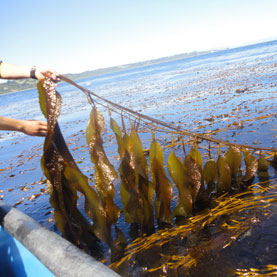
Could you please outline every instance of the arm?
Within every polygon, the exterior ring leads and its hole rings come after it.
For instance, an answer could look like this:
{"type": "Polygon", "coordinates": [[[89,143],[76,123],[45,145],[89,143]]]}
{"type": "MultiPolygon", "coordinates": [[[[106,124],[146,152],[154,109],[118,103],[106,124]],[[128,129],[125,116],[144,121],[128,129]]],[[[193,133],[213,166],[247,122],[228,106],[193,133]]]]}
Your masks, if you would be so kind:
{"type": "Polygon", "coordinates": [[[55,70],[39,67],[35,67],[33,72],[34,76],[31,76],[31,73],[32,67],[26,66],[22,66],[14,65],[3,62],[1,63],[0,64],[0,78],[7,79],[15,79],[34,78],[40,80],[44,78],[49,75],[53,81],[59,81],[59,77],[55,70]]]}
{"type": "Polygon", "coordinates": [[[20,120],[3,117],[0,116],[0,130],[4,130],[9,131],[7,130],[13,131],[17,131],[22,132],[28,135],[35,136],[46,136],[47,132],[47,123],[45,122],[33,120],[20,120]]]}
{"type": "MultiPolygon", "coordinates": [[[[39,80],[43,79],[48,76],[54,81],[60,81],[59,75],[53,70],[45,68],[36,67],[33,71],[31,67],[25,66],[19,66],[6,63],[0,61],[0,78],[9,79],[15,79],[34,78],[39,80]]],[[[17,131],[22,132],[28,135],[35,136],[46,136],[47,132],[47,123],[45,122],[34,120],[21,120],[8,118],[0,116],[0,130],[4,130],[17,131]]]]}

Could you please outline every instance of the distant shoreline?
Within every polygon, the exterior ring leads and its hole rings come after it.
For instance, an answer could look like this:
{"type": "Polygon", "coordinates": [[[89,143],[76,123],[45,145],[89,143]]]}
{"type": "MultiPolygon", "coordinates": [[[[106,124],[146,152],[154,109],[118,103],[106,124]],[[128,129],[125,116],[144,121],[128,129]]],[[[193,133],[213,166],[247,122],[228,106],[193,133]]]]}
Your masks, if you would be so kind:
{"type": "MultiPolygon", "coordinates": [[[[91,77],[100,76],[105,74],[119,72],[124,70],[146,66],[151,65],[178,60],[186,58],[198,56],[211,53],[220,52],[226,50],[244,48],[244,47],[253,46],[266,43],[275,42],[276,40],[266,41],[258,43],[241,46],[232,48],[218,49],[214,50],[185,53],[156,59],[139,62],[128,64],[115,66],[106,68],[102,68],[94,70],[86,71],[80,73],[72,74],[74,73],[63,74],[67,77],[73,80],[78,80],[87,78],[91,77]]],[[[32,79],[24,79],[20,80],[9,80],[4,83],[0,83],[0,95],[31,89],[33,89],[36,87],[37,81],[32,79]]]]}
{"type": "MultiPolygon", "coordinates": [[[[96,76],[99,76],[110,73],[118,72],[129,69],[150,65],[181,59],[210,53],[215,51],[209,50],[211,51],[206,51],[196,52],[196,51],[189,53],[180,54],[172,56],[166,57],[134,63],[105,68],[95,69],[97,70],[86,71],[79,73],[73,74],[72,72],[64,75],[73,80],[78,80],[96,76]]],[[[2,95],[25,90],[32,89],[36,87],[37,81],[32,79],[23,79],[21,80],[10,80],[4,83],[0,83],[0,95],[2,95]]]]}

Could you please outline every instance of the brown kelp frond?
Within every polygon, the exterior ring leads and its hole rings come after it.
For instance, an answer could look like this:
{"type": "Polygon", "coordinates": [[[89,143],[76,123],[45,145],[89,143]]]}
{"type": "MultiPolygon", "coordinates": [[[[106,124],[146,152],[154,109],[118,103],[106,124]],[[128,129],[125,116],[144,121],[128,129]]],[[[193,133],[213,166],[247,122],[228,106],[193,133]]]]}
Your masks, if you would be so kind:
{"type": "Polygon", "coordinates": [[[97,196],[93,189],[89,187],[87,177],[81,173],[68,148],[60,131],[57,121],[61,105],[59,94],[56,93],[53,83],[48,78],[39,82],[38,87],[41,109],[46,117],[50,127],[47,134],[44,145],[44,151],[41,162],[43,172],[52,186],[50,198],[51,203],[54,208],[54,213],[57,224],[60,230],[65,237],[80,246],[84,245],[91,246],[92,237],[90,233],[91,228],[89,224],[79,211],[77,207],[77,189],[84,194],[88,203],[90,203],[89,207],[93,209],[94,229],[98,230],[95,233],[99,238],[110,244],[110,234],[106,224],[106,215],[101,210],[102,208],[97,196]]]}
{"type": "Polygon", "coordinates": [[[90,149],[91,159],[95,166],[94,174],[96,187],[101,199],[106,212],[108,223],[110,225],[115,224],[119,218],[120,212],[119,208],[115,205],[113,201],[114,197],[114,188],[113,181],[117,178],[117,174],[113,166],[109,161],[104,150],[102,137],[101,136],[102,130],[103,132],[105,122],[103,117],[99,110],[94,106],[93,106],[90,117],[87,127],[87,142],[90,149]]]}
{"type": "Polygon", "coordinates": [[[155,209],[156,207],[156,218],[161,222],[165,223],[172,224],[173,215],[170,209],[172,194],[172,185],[166,175],[164,168],[164,157],[162,148],[160,144],[154,140],[151,145],[150,150],[149,159],[151,178],[155,188],[156,194],[155,209]]]}
{"type": "Polygon", "coordinates": [[[176,185],[178,189],[179,195],[178,203],[174,210],[174,215],[181,216],[189,216],[192,214],[193,196],[192,189],[189,183],[188,177],[186,176],[184,167],[180,161],[176,156],[174,151],[173,151],[169,154],[168,161],[168,170],[169,174],[173,181],[176,185]]]}
{"type": "Polygon", "coordinates": [[[112,118],[111,121],[111,126],[116,136],[119,154],[121,158],[121,163],[119,169],[121,180],[121,188],[120,190],[125,213],[125,218],[128,223],[136,223],[140,225],[142,231],[150,232],[153,230],[154,224],[152,201],[154,193],[154,186],[149,182],[148,175],[148,165],[144,155],[142,144],[135,129],[132,129],[129,135],[125,134],[122,138],[121,132],[116,123],[112,118]]]}

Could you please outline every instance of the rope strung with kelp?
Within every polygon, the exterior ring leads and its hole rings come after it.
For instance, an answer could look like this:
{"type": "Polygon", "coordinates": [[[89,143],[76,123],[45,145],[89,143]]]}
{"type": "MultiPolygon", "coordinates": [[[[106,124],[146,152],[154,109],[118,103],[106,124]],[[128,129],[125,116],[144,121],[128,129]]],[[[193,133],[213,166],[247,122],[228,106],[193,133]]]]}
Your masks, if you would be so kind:
{"type": "Polygon", "coordinates": [[[115,103],[98,95],[95,93],[79,85],[70,79],[63,75],[60,75],[60,79],[76,87],[82,91],[87,96],[88,102],[93,106],[94,102],[91,95],[107,103],[113,107],[120,110],[132,115],[136,117],[141,120],[146,120],[157,124],[167,128],[174,131],[174,133],[186,136],[197,138],[208,141],[229,146],[234,146],[240,148],[246,148],[256,150],[262,150],[266,151],[277,152],[277,148],[271,147],[262,147],[250,145],[240,144],[222,140],[213,138],[199,133],[193,133],[187,130],[184,130],[160,120],[154,118],[140,113],[115,103]]]}

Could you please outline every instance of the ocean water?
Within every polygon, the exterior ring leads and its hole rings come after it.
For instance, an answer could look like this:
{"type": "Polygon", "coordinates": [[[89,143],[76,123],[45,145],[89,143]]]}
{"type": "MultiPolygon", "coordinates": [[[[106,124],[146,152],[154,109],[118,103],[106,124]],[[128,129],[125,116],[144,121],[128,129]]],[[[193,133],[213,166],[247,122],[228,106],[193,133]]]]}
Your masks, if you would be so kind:
{"type": "MultiPolygon", "coordinates": [[[[207,54],[146,66],[79,80],[78,84],[91,90],[102,97],[126,107],[189,131],[210,134],[219,139],[245,144],[277,148],[277,139],[276,135],[277,125],[277,84],[277,40],[254,45],[214,52],[207,54]]],[[[40,165],[43,143],[43,138],[26,136],[20,133],[0,131],[0,195],[5,202],[11,205],[15,205],[49,229],[57,231],[53,221],[52,207],[49,203],[49,195],[45,193],[46,187],[40,165]]],[[[92,177],[93,170],[85,140],[85,131],[91,108],[84,94],[70,85],[61,82],[57,90],[61,94],[63,101],[62,111],[59,120],[60,127],[74,158],[85,175],[92,177]]],[[[37,89],[32,89],[4,95],[0,95],[0,115],[15,118],[44,120],[39,107],[37,89]]],[[[103,135],[107,154],[114,165],[118,168],[118,160],[117,149],[109,126],[107,109],[98,105],[106,120],[106,128],[103,135]]],[[[139,133],[145,148],[150,148],[151,135],[148,131],[139,133]]],[[[158,133],[157,138],[164,146],[171,140],[171,134],[158,133]]],[[[276,182],[276,172],[273,167],[269,169],[270,178],[276,182]]],[[[120,116],[112,111],[112,117],[120,123],[120,116]]],[[[120,195],[116,192],[115,200],[120,206],[120,195]]],[[[126,228],[123,218],[119,226],[126,228]]],[[[206,147],[201,150],[205,157],[206,147]]],[[[164,154],[167,157],[169,151],[164,154]]]]}

